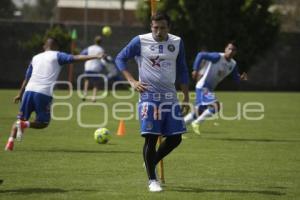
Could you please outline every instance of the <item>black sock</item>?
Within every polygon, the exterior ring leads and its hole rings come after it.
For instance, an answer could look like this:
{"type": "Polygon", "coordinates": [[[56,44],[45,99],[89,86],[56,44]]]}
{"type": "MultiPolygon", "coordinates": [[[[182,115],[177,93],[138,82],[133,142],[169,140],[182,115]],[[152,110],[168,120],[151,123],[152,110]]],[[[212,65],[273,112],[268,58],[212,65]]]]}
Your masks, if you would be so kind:
{"type": "Polygon", "coordinates": [[[155,167],[157,163],[158,164],[159,161],[167,155],[180,144],[182,139],[180,133],[179,135],[169,136],[164,140],[163,141],[159,147],[156,154],[155,161],[155,167]]]}
{"type": "Polygon", "coordinates": [[[143,149],[143,153],[144,159],[145,164],[149,180],[153,180],[156,179],[155,169],[156,163],[155,164],[156,152],[156,145],[158,137],[157,135],[153,135],[149,134],[144,136],[145,137],[145,141],[143,149]]]}

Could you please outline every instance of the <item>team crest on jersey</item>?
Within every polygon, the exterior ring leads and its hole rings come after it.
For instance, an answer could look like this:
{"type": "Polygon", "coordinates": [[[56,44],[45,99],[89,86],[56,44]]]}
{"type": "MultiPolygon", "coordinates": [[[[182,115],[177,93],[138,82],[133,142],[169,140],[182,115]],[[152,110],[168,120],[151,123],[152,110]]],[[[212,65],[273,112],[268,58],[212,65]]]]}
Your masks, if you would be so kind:
{"type": "Polygon", "coordinates": [[[151,130],[153,127],[153,123],[149,121],[146,123],[146,130],[151,130]]]}
{"type": "Polygon", "coordinates": [[[169,44],[168,47],[167,47],[170,52],[174,52],[175,50],[175,46],[173,44],[169,44]]]}

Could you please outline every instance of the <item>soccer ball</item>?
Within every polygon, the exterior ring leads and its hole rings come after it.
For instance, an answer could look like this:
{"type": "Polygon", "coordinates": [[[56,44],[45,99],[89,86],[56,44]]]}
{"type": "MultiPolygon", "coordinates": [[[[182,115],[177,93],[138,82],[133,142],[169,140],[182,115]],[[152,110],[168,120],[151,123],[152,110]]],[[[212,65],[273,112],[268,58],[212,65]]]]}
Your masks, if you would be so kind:
{"type": "Polygon", "coordinates": [[[107,36],[105,37],[109,37],[112,33],[111,27],[109,26],[104,26],[102,29],[102,35],[107,36]]]}
{"type": "Polygon", "coordinates": [[[94,133],[94,138],[97,143],[101,144],[105,144],[110,140],[111,136],[110,131],[106,128],[98,128],[94,133]]]}

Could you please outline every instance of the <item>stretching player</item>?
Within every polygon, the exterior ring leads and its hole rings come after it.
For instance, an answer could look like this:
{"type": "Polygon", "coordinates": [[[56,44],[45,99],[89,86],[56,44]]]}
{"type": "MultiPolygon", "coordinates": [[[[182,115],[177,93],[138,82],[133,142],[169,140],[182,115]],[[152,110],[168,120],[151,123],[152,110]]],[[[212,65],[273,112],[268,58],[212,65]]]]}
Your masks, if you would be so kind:
{"type": "Polygon", "coordinates": [[[72,55],[61,52],[58,51],[58,42],[53,38],[49,38],[45,41],[44,48],[44,52],[38,54],[34,56],[27,70],[26,75],[18,95],[14,99],[15,104],[16,103],[22,100],[20,110],[18,116],[18,120],[12,125],[11,133],[5,148],[6,151],[12,151],[14,147],[14,139],[17,137],[20,141],[26,128],[42,129],[48,127],[50,120],[50,109],[53,91],[51,89],[57,79],[62,67],[62,65],[78,61],[84,61],[92,59],[101,59],[104,54],[92,55],[94,56],[82,55],[72,55]],[[35,121],[28,121],[32,112],[36,112],[36,117],[35,121]]]}
{"type": "Polygon", "coordinates": [[[212,92],[221,81],[227,76],[232,73],[234,80],[238,82],[241,80],[247,80],[247,75],[245,72],[241,75],[239,74],[237,69],[236,62],[233,58],[235,56],[237,49],[235,42],[231,41],[226,45],[224,53],[210,52],[199,52],[196,57],[193,66],[192,78],[197,79],[200,70],[201,72],[201,77],[196,84],[196,90],[195,111],[190,113],[185,116],[184,120],[186,124],[191,124],[194,132],[200,135],[200,124],[206,119],[216,113],[220,110],[220,103],[212,92]],[[203,61],[206,61],[205,65],[200,69],[200,66],[203,61]]]}

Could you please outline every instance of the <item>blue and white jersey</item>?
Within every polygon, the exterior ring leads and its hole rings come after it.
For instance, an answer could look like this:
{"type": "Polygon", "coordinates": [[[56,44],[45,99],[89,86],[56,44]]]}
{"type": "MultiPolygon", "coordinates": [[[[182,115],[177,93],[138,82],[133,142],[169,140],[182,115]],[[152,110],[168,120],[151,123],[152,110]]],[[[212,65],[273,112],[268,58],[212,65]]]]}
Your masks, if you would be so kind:
{"type": "Polygon", "coordinates": [[[151,96],[152,94],[156,95],[160,101],[177,101],[175,85],[176,77],[181,84],[188,84],[188,71],[186,63],[185,54],[183,43],[180,37],[168,33],[168,38],[166,41],[158,42],[154,40],[151,32],[147,34],[141,35],[134,37],[125,48],[123,48],[116,58],[115,62],[120,71],[127,69],[127,63],[128,59],[135,58],[138,65],[139,73],[139,80],[143,83],[147,84],[147,91],[141,95],[141,98],[151,96]]]}
{"type": "Polygon", "coordinates": [[[201,88],[207,88],[211,91],[213,91],[220,82],[227,76],[232,73],[233,73],[233,77],[235,81],[239,81],[239,76],[238,71],[236,66],[236,62],[234,59],[230,59],[229,61],[224,57],[224,53],[212,53],[202,52],[197,54],[197,56],[194,62],[193,67],[194,70],[198,71],[202,60],[204,60],[208,61],[203,67],[201,70],[202,78],[197,82],[196,87],[196,88],[200,89],[201,88]]]}
{"type": "MultiPolygon", "coordinates": [[[[85,62],[84,66],[84,70],[86,71],[95,72],[100,72],[102,69],[102,65],[100,60],[98,59],[92,59],[94,60],[89,60],[85,62]]],[[[81,52],[81,55],[92,55],[92,56],[104,53],[104,49],[100,46],[95,44],[96,45],[92,45],[85,49],[81,52]]]]}
{"type": "Polygon", "coordinates": [[[100,59],[101,63],[106,70],[107,72],[107,77],[108,79],[112,79],[114,77],[118,76],[119,71],[118,70],[116,67],[112,57],[111,56],[107,56],[105,60],[105,58],[100,59]]]}
{"type": "Polygon", "coordinates": [[[32,60],[27,70],[25,78],[29,81],[24,91],[31,91],[47,95],[48,96],[52,96],[53,91],[50,89],[57,79],[61,70],[62,65],[70,63],[74,61],[73,55],[67,54],[62,52],[54,51],[45,51],[45,52],[35,55],[32,60]]]}

